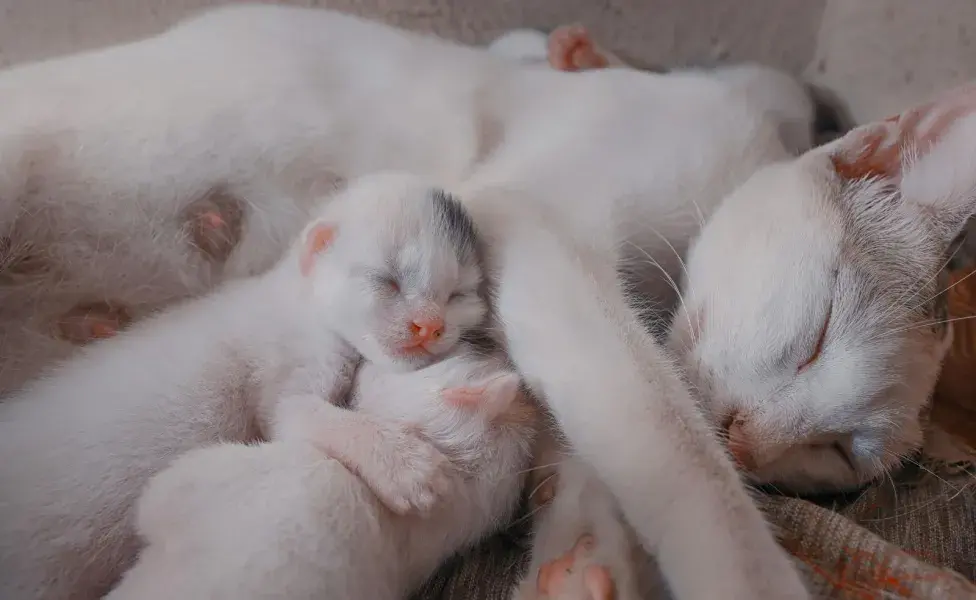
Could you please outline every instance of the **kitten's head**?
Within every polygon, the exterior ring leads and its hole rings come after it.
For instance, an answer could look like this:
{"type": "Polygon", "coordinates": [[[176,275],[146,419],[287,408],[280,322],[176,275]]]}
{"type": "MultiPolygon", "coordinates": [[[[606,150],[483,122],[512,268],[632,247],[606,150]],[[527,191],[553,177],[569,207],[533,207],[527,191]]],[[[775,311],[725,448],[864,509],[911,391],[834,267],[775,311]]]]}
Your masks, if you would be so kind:
{"type": "Polygon", "coordinates": [[[368,360],[391,367],[411,369],[427,365],[454,347],[464,332],[482,323],[488,308],[482,293],[483,274],[477,234],[471,218],[458,200],[410,175],[391,173],[363,177],[327,204],[322,216],[305,229],[297,250],[303,276],[311,282],[314,296],[328,314],[323,317],[368,360]]]}
{"type": "Polygon", "coordinates": [[[728,434],[729,451],[755,480],[802,492],[855,487],[894,467],[921,445],[923,418],[948,342],[941,272],[960,233],[976,209],[976,88],[969,88],[887,121],[862,127],[789,163],[770,166],[755,174],[716,211],[690,252],[682,304],[673,321],[670,342],[714,423],[728,434]]]}
{"type": "Polygon", "coordinates": [[[417,424],[428,438],[457,463],[475,464],[484,462],[492,447],[504,443],[517,445],[513,450],[520,455],[528,455],[537,417],[537,410],[523,391],[520,376],[499,357],[484,354],[463,346],[448,357],[423,369],[410,372],[391,372],[378,365],[364,363],[357,374],[357,385],[354,395],[357,409],[398,420],[417,424]]]}

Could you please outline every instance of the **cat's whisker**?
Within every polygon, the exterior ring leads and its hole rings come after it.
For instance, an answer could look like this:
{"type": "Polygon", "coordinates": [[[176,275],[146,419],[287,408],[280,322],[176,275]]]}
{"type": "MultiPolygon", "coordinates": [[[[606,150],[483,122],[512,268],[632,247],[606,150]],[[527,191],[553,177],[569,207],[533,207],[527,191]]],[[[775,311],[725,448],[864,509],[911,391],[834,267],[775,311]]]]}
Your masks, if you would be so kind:
{"type": "Polygon", "coordinates": [[[557,476],[557,473],[552,473],[546,477],[540,482],[529,492],[528,497],[534,497],[538,493],[540,489],[556,476],[557,476]]]}
{"type": "MultiPolygon", "coordinates": [[[[655,267],[663,274],[671,288],[676,294],[681,305],[687,304],[677,284],[667,270],[644,249],[628,241],[627,243],[631,245],[646,257],[648,263],[655,267]]],[[[685,313],[690,331],[694,330],[691,319],[686,310],[685,313]]]]}
{"type": "MultiPolygon", "coordinates": [[[[918,286],[908,286],[907,290],[895,300],[895,303],[907,307],[908,303],[937,278],[953,259],[963,246],[960,245],[951,253],[934,273],[927,279],[918,286]],[[909,297],[905,297],[908,291],[911,291],[913,287],[915,291],[909,297]]],[[[924,301],[919,305],[925,305],[924,301]]],[[[933,298],[938,296],[940,294],[936,294],[933,298]]]]}
{"type": "Polygon", "coordinates": [[[925,300],[917,304],[909,310],[913,312],[935,299],[941,295],[948,292],[961,283],[965,281],[975,274],[976,274],[976,269],[968,273],[951,284],[941,291],[931,296],[925,300]]]}
{"type": "Polygon", "coordinates": [[[522,475],[534,472],[539,470],[551,468],[556,468],[562,465],[565,461],[564,459],[559,461],[545,464],[541,465],[535,465],[517,472],[518,475],[522,475]]]}
{"type": "Polygon", "coordinates": [[[976,318],[976,315],[964,315],[966,316],[956,317],[944,320],[926,321],[915,323],[909,326],[904,327],[883,332],[883,334],[870,339],[869,341],[875,341],[901,333],[927,327],[933,327],[938,325],[949,324],[961,321],[964,321],[976,318]]]}

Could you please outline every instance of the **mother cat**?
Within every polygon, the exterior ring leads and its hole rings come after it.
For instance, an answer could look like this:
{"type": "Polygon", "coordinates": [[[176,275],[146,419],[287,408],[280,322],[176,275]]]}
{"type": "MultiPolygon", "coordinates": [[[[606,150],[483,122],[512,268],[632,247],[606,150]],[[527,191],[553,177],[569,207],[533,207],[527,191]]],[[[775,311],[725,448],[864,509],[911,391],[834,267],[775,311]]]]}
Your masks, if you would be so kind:
{"type": "Polygon", "coordinates": [[[412,169],[464,194],[491,243],[498,317],[512,356],[533,387],[545,396],[579,455],[598,469],[646,548],[657,556],[677,598],[806,598],[795,571],[779,550],[720,447],[711,440],[687,390],[661,351],[640,325],[617,283],[617,266],[686,242],[698,225],[695,204],[705,213],[758,166],[786,156],[775,126],[727,81],[697,73],[657,76],[621,70],[571,75],[515,67],[470,50],[329,13],[265,7],[220,10],[146,42],[11,71],[0,80],[0,93],[9,105],[2,122],[0,197],[9,198],[0,216],[8,246],[17,260],[6,300],[33,298],[39,289],[71,296],[71,281],[83,282],[88,292],[128,304],[149,304],[205,290],[213,279],[264,269],[297,222],[310,199],[342,179],[382,168],[412,169]],[[68,288],[43,288],[47,275],[58,281],[69,271],[68,288]],[[284,191],[295,204],[268,206],[268,199],[284,191]],[[706,578],[696,566],[700,560],[710,565],[706,578]]]}

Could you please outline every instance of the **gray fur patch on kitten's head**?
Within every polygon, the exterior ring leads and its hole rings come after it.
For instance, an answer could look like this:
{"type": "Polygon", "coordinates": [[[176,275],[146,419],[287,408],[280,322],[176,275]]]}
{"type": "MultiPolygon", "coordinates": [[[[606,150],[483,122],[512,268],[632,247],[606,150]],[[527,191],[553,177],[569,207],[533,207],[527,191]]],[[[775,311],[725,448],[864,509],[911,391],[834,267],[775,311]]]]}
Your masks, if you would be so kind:
{"type": "Polygon", "coordinates": [[[439,189],[431,189],[430,194],[438,221],[438,227],[452,243],[459,261],[466,262],[477,260],[478,244],[478,237],[474,223],[469,214],[457,198],[439,189]]]}
{"type": "Polygon", "coordinates": [[[940,294],[946,288],[942,274],[956,239],[976,209],[976,98],[963,98],[974,110],[961,111],[958,96],[955,104],[935,104],[893,120],[864,127],[788,163],[769,166],[756,174],[717,209],[690,252],[682,305],[673,322],[670,341],[715,425],[727,436],[729,449],[755,480],[802,492],[856,487],[896,467],[921,445],[927,406],[949,341],[940,294]]]}
{"type": "Polygon", "coordinates": [[[414,369],[430,363],[453,348],[465,332],[482,324],[488,310],[482,293],[484,276],[477,231],[465,208],[457,199],[414,176],[400,173],[383,173],[360,178],[326,204],[317,223],[330,223],[336,231],[327,248],[323,251],[313,274],[315,291],[329,311],[328,320],[368,360],[396,368],[414,369]],[[434,327],[431,323],[438,323],[440,334],[417,346],[418,327],[434,327]]]}

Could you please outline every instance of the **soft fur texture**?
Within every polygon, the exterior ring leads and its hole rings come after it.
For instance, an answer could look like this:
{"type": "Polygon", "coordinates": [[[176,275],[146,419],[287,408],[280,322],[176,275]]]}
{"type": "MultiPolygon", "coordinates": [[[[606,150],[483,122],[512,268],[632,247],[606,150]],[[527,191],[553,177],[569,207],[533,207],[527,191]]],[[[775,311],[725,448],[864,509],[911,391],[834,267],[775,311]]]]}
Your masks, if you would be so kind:
{"type": "MultiPolygon", "coordinates": [[[[520,65],[473,50],[331,13],[275,7],[238,7],[216,11],[145,42],[16,69],[1,77],[0,88],[9,105],[2,116],[4,169],[0,195],[15,199],[16,213],[0,215],[12,248],[32,239],[51,248],[40,258],[24,250],[29,284],[4,289],[21,297],[66,298],[79,289],[141,307],[208,289],[215,279],[253,272],[272,264],[316,196],[337,182],[379,169],[400,168],[423,175],[460,193],[485,239],[499,332],[525,380],[548,404],[580,460],[589,463],[615,497],[643,547],[658,556],[665,576],[678,598],[787,599],[808,597],[798,575],[767,527],[674,365],[643,326],[618,279],[619,272],[634,289],[666,303],[673,295],[659,280],[659,268],[676,278],[680,254],[719,201],[760,166],[789,156],[780,136],[782,118],[802,94],[782,98],[785,107],[756,106],[738,82],[781,78],[756,66],[734,81],[702,71],[658,75],[625,69],[564,73],[520,65]],[[223,247],[220,243],[186,244],[185,224],[198,222],[196,202],[218,206],[227,195],[243,206],[240,243],[226,257],[193,249],[223,247]],[[711,564],[706,577],[697,566],[711,564]]],[[[25,341],[12,334],[5,348],[25,341]]],[[[38,319],[51,319],[38,304],[38,319]]]]}
{"type": "MultiPolygon", "coordinates": [[[[361,179],[323,209],[279,265],[265,275],[228,284],[210,296],[186,303],[95,346],[31,384],[0,407],[0,597],[12,599],[100,598],[130,564],[137,549],[132,520],[133,505],[147,479],[182,452],[222,440],[244,442],[262,439],[311,439],[336,460],[354,462],[356,474],[394,511],[429,510],[446,484],[444,456],[403,426],[373,420],[335,405],[344,400],[360,355],[376,363],[413,368],[453,349],[461,332],[481,323],[486,305],[477,295],[482,273],[469,239],[457,236],[458,220],[441,220],[444,197],[413,176],[382,174],[361,179]],[[421,355],[401,356],[400,335],[412,313],[443,312],[446,323],[444,335],[421,355]],[[404,282],[397,295],[376,282],[393,267],[404,282]],[[374,455],[373,440],[379,437],[400,445],[398,452],[374,455]],[[323,226],[332,236],[324,247],[314,243],[323,226]]],[[[463,209],[454,204],[455,218],[466,219],[463,209]]]]}
{"type": "MultiPolygon", "coordinates": [[[[137,525],[148,546],[107,600],[197,599],[234,600],[285,598],[292,600],[350,599],[401,600],[430,576],[441,562],[507,522],[517,504],[532,444],[536,412],[519,391],[519,377],[498,360],[463,352],[423,370],[397,375],[368,364],[359,375],[357,411],[417,428],[451,460],[448,483],[438,504],[424,517],[398,515],[388,510],[350,469],[324,456],[316,446],[298,438],[255,445],[225,444],[189,452],[151,480],[139,503],[137,525]]],[[[373,453],[388,453],[392,462],[401,450],[392,438],[372,438],[373,453]]]]}

